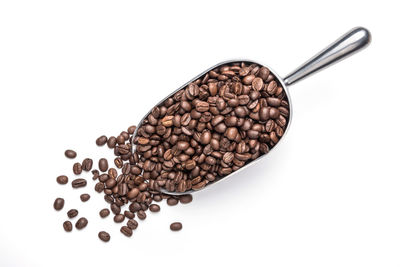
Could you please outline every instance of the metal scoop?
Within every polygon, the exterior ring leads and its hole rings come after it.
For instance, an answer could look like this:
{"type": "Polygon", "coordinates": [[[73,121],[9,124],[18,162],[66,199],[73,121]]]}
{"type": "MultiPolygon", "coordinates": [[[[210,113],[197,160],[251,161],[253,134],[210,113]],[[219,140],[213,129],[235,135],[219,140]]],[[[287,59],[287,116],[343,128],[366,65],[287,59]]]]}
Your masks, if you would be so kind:
{"type": "MultiPolygon", "coordinates": [[[[269,66],[250,60],[231,60],[220,63],[208,69],[191,80],[170,94],[156,105],[155,106],[161,105],[164,101],[186,86],[204,75],[210,71],[224,65],[236,62],[242,62],[253,63],[267,67],[270,71],[279,81],[288,98],[290,114],[293,112],[288,87],[293,84],[345,58],[367,47],[371,40],[370,32],[366,29],[361,27],[357,27],[352,29],[330,45],[310,59],[284,78],[283,79],[274,71],[269,66]]],[[[238,170],[233,172],[230,174],[223,177],[220,177],[213,182],[207,184],[202,190],[217,182],[236,174],[241,170],[257,162],[272,152],[270,151],[269,153],[262,155],[244,166],[238,170]]],[[[175,192],[171,192],[161,188],[161,192],[172,195],[181,195],[195,192],[200,190],[190,190],[183,193],[175,192]]],[[[137,131],[140,127],[151,111],[149,111],[143,118],[138,125],[133,135],[133,139],[137,135],[137,131]]],[[[286,130],[285,130],[284,134],[285,136],[293,116],[289,116],[286,130]]],[[[134,144],[132,144],[133,150],[137,149],[134,144]]],[[[282,136],[280,140],[281,141],[284,136],[282,136]]],[[[273,148],[277,146],[276,144],[273,148]]]]}

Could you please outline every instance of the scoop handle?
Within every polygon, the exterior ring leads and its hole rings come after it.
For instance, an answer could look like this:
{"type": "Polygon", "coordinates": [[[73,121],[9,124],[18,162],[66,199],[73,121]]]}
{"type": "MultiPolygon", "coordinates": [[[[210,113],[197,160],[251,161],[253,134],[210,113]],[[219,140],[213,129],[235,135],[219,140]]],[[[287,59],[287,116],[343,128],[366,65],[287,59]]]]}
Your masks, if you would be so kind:
{"type": "Polygon", "coordinates": [[[357,27],[352,29],[330,45],[310,59],[284,78],[284,83],[288,86],[293,84],[321,70],[338,62],[359,51],[368,46],[371,40],[371,36],[370,32],[366,29],[362,27],[357,27]]]}

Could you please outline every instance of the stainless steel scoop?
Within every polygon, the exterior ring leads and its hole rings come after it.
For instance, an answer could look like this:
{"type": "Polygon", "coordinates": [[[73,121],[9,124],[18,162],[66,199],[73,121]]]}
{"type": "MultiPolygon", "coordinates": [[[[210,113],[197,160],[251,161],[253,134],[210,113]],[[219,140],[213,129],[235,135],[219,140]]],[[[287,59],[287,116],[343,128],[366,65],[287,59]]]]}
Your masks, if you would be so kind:
{"type": "MultiPolygon", "coordinates": [[[[290,114],[293,112],[288,87],[289,86],[341,60],[367,47],[371,40],[370,32],[366,29],[361,27],[357,27],[352,29],[319,53],[303,64],[283,79],[274,71],[269,66],[250,60],[231,60],[219,63],[198,75],[162,100],[157,104],[155,106],[161,105],[164,101],[186,86],[204,75],[210,71],[223,65],[235,62],[242,62],[255,63],[259,65],[267,67],[274,76],[278,79],[286,94],[288,99],[290,110],[290,114]]],[[[262,155],[239,169],[226,176],[216,179],[215,181],[208,184],[202,190],[209,187],[210,185],[229,177],[250,166],[271,153],[269,150],[269,153],[262,155]]],[[[174,192],[170,192],[162,188],[162,192],[171,195],[181,195],[195,192],[200,190],[190,190],[183,193],[174,192]]],[[[143,118],[138,125],[136,130],[132,136],[135,137],[144,120],[150,114],[151,109],[143,118]]],[[[279,142],[279,144],[284,136],[285,136],[290,124],[292,116],[290,115],[288,120],[287,127],[279,142]]],[[[134,144],[132,144],[133,150],[137,149],[134,144]]],[[[276,148],[277,144],[272,148],[276,148]]]]}

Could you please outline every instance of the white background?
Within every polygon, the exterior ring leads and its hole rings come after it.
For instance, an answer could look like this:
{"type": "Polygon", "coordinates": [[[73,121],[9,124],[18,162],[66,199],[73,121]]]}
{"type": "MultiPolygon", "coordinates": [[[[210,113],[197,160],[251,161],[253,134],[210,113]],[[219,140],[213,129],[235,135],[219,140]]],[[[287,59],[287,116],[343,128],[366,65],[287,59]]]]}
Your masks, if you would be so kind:
{"type": "Polygon", "coordinates": [[[0,154],[1,158],[0,185],[0,266],[108,266],[139,266],[143,264],[172,266],[400,266],[400,242],[399,107],[400,89],[397,82],[400,44],[397,1],[184,1],[0,1],[0,154]],[[111,150],[96,147],[94,140],[101,134],[116,135],[138,121],[162,97],[207,68],[221,61],[233,58],[249,58],[265,63],[283,76],[354,26],[366,26],[372,33],[372,43],[366,50],[290,88],[294,112],[291,128],[283,143],[267,158],[236,176],[195,195],[192,205],[169,207],[163,205],[160,214],[150,214],[129,239],[119,233],[119,225],[114,224],[111,217],[101,221],[97,211],[106,206],[100,195],[93,191],[94,184],[90,179],[88,188],[73,191],[70,186],[60,186],[54,181],[58,175],[65,174],[73,178],[71,167],[75,161],[66,159],[62,153],[68,148],[77,149],[79,161],[88,156],[97,159],[103,156],[113,159],[111,150]],[[90,218],[86,230],[64,233],[62,226],[69,208],[78,208],[81,215],[90,218]],[[66,198],[66,205],[60,213],[53,210],[53,200],[59,196],[66,198]],[[108,244],[98,241],[97,233],[101,230],[109,231],[112,236],[108,244]],[[183,231],[176,233],[169,231],[169,224],[174,221],[183,221],[183,231]],[[88,203],[80,203],[79,194],[87,191],[93,196],[88,203]]]}

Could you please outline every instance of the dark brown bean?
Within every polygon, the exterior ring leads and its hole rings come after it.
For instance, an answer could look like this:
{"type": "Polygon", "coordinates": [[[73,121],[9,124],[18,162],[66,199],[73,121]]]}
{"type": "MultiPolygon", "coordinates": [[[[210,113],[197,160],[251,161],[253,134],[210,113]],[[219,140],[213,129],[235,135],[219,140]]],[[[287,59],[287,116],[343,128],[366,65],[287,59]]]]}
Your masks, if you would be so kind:
{"type": "Polygon", "coordinates": [[[96,139],[96,145],[98,146],[102,146],[106,144],[108,139],[106,139],[108,138],[104,135],[101,136],[96,139]]]}
{"type": "Polygon", "coordinates": [[[159,212],[160,210],[160,206],[156,204],[153,204],[149,206],[149,210],[152,212],[159,212]]]}
{"type": "Polygon", "coordinates": [[[132,231],[129,227],[125,226],[123,226],[123,228],[122,226],[120,230],[121,232],[121,233],[128,237],[131,237],[132,235],[132,231]]]}
{"type": "Polygon", "coordinates": [[[88,220],[84,217],[82,217],[76,222],[75,227],[76,228],[79,230],[80,230],[86,227],[88,223],[88,220]]]}
{"type": "Polygon", "coordinates": [[[187,195],[183,195],[179,196],[179,199],[180,203],[184,204],[188,204],[188,203],[192,202],[193,198],[191,194],[185,194],[187,195]]]}
{"type": "Polygon", "coordinates": [[[77,216],[78,214],[78,210],[74,209],[72,209],[67,212],[67,216],[70,218],[73,218],[77,216]]]}
{"type": "Polygon", "coordinates": [[[170,230],[175,231],[180,231],[182,228],[182,223],[178,222],[175,222],[170,225],[170,230]]]}
{"type": "Polygon", "coordinates": [[[89,158],[87,158],[83,160],[82,165],[82,169],[85,171],[90,171],[92,168],[93,164],[93,160],[89,158]]]}
{"type": "Polygon", "coordinates": [[[104,209],[102,209],[99,213],[100,217],[103,218],[107,217],[110,213],[110,210],[106,208],[104,209]]]}
{"type": "Polygon", "coordinates": [[[108,163],[107,159],[103,158],[102,157],[99,161],[99,165],[98,163],[99,169],[100,171],[105,172],[108,170],[108,163]]]}
{"type": "Polygon", "coordinates": [[[82,166],[81,164],[77,162],[77,164],[76,162],[73,166],[73,173],[77,175],[81,174],[82,172],[82,166]]]}
{"type": "Polygon", "coordinates": [[[80,197],[81,201],[84,202],[88,201],[90,199],[90,195],[86,193],[85,194],[81,194],[80,197]]]}
{"type": "Polygon", "coordinates": [[[78,154],[74,151],[69,149],[64,152],[66,153],[64,153],[67,158],[74,159],[77,155],[78,154]]]}
{"type": "Polygon", "coordinates": [[[58,176],[56,180],[57,182],[58,183],[62,185],[67,184],[68,182],[68,177],[64,175],[60,175],[62,176],[58,176]]]}
{"type": "Polygon", "coordinates": [[[70,221],[66,221],[63,223],[63,227],[66,232],[71,232],[73,228],[72,223],[70,221]]]}
{"type": "Polygon", "coordinates": [[[119,215],[115,215],[114,218],[114,222],[119,223],[123,222],[125,220],[125,216],[122,214],[117,214],[119,215]]]}
{"type": "Polygon", "coordinates": [[[82,178],[78,178],[78,179],[73,180],[71,184],[73,188],[78,188],[85,187],[87,185],[87,181],[86,180],[82,178]]]}
{"type": "Polygon", "coordinates": [[[110,241],[110,237],[109,233],[105,232],[106,231],[102,231],[98,233],[98,235],[99,239],[105,242],[109,242],[110,241]]]}
{"type": "Polygon", "coordinates": [[[179,200],[173,197],[171,197],[167,199],[167,203],[169,206],[173,206],[177,205],[179,201],[177,201],[179,200]]]}
{"type": "Polygon", "coordinates": [[[54,209],[58,211],[61,210],[64,206],[65,201],[64,200],[63,198],[56,198],[53,205],[54,209]]]}

